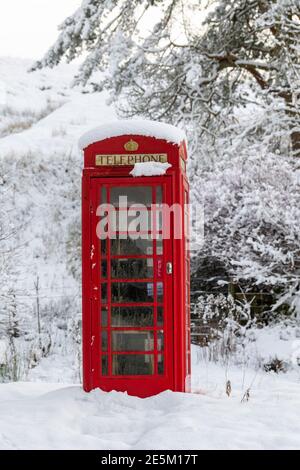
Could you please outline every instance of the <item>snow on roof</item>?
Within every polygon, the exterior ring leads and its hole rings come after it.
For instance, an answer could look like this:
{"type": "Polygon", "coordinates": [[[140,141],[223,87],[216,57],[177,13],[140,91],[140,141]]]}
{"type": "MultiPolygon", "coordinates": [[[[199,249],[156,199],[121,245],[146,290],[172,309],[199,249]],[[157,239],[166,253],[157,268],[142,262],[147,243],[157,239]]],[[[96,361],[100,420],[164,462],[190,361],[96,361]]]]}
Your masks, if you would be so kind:
{"type": "Polygon", "coordinates": [[[180,129],[174,126],[165,123],[147,120],[119,120],[117,121],[108,123],[99,127],[93,129],[82,136],[79,141],[79,148],[82,150],[91,144],[109,138],[124,135],[139,135],[152,137],[165,140],[171,143],[179,145],[182,141],[186,139],[185,133],[180,129]]]}

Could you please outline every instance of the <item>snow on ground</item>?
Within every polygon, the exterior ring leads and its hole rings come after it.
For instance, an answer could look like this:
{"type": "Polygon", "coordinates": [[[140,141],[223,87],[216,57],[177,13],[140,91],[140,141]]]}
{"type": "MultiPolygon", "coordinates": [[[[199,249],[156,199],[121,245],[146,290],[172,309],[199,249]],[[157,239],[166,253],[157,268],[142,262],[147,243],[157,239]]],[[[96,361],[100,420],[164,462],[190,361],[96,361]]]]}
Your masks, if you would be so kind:
{"type": "Polygon", "coordinates": [[[68,385],[48,383],[12,383],[0,385],[0,449],[95,449],[102,450],[125,449],[300,449],[300,423],[298,411],[300,406],[300,374],[268,374],[251,370],[245,371],[235,367],[225,368],[209,362],[199,362],[199,348],[193,347],[193,371],[194,393],[188,394],[167,391],[153,397],[141,399],[117,392],[108,393],[96,390],[88,394],[84,393],[79,385],[68,385]],[[227,379],[231,380],[232,394],[229,398],[225,393],[225,384],[227,379]],[[249,401],[241,402],[244,391],[251,386],[249,401]]]}
{"type": "Polygon", "coordinates": [[[277,358],[287,363],[287,364],[292,363],[300,365],[300,327],[295,323],[283,325],[278,324],[255,331],[255,348],[259,357],[264,359],[266,362],[275,358],[277,358]]]}

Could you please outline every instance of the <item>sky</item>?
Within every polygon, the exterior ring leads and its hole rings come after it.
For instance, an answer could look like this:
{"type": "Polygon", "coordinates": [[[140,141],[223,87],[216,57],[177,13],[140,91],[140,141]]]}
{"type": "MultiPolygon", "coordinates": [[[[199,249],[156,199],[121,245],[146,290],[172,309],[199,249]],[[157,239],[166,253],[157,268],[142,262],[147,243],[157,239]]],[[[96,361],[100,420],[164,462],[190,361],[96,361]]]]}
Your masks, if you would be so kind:
{"type": "Polygon", "coordinates": [[[47,50],[54,42],[58,36],[57,27],[68,16],[72,14],[81,4],[83,0],[0,0],[0,56],[9,56],[33,59],[41,58],[47,50]]]}

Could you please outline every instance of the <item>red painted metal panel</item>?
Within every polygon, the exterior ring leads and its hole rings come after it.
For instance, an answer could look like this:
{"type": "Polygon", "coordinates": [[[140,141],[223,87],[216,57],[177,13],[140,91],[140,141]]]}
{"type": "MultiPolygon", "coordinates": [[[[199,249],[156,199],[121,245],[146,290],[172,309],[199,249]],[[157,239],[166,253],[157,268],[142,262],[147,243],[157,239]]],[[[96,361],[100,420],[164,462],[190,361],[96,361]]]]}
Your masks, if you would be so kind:
{"type": "Polygon", "coordinates": [[[91,352],[89,340],[91,333],[91,309],[90,286],[90,264],[89,260],[90,240],[90,194],[89,189],[90,187],[89,176],[84,175],[82,179],[82,228],[83,226],[82,235],[82,308],[83,312],[82,319],[82,327],[83,333],[82,337],[83,359],[83,386],[85,391],[90,391],[92,387],[91,382],[91,352]]]}

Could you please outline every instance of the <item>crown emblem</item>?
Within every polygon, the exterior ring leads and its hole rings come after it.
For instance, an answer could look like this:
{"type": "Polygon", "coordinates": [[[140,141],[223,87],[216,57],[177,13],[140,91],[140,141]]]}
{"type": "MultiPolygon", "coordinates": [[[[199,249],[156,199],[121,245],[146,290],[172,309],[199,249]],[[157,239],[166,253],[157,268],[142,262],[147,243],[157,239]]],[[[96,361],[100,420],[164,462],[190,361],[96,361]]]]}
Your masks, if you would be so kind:
{"type": "Polygon", "coordinates": [[[137,150],[139,146],[138,143],[131,139],[131,140],[128,141],[124,146],[125,150],[130,151],[135,151],[137,150]]]}

